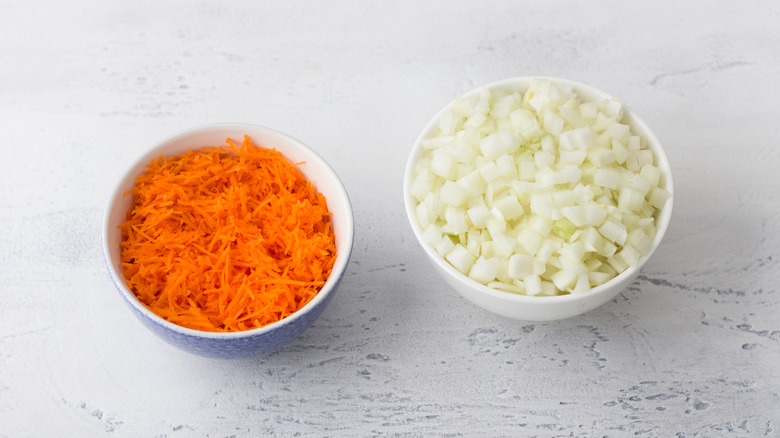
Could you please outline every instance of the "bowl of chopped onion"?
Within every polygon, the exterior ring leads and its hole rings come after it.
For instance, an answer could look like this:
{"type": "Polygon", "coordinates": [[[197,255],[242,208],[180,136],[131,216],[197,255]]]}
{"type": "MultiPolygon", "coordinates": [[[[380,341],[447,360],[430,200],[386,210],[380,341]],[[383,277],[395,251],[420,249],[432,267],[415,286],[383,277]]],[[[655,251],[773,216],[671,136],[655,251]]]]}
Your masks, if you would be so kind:
{"type": "Polygon", "coordinates": [[[213,358],[238,358],[254,356],[277,349],[297,337],[316,320],[331,299],[346,270],[354,239],[353,213],[347,193],[335,171],[317,152],[298,140],[273,129],[249,124],[214,124],[193,128],[161,141],[139,158],[119,180],[106,209],[103,232],[103,247],[107,268],[122,298],[142,324],[165,341],[187,352],[213,358]]]}
{"type": "Polygon", "coordinates": [[[428,259],[443,279],[466,299],[490,312],[520,320],[543,321],[564,319],[588,312],[614,298],[633,281],[661,241],[670,221],[673,202],[673,185],[670,165],[659,140],[645,122],[617,98],[585,84],[560,78],[518,77],[484,85],[456,98],[430,121],[416,140],[407,162],[404,179],[405,208],[412,229],[428,259]]]}

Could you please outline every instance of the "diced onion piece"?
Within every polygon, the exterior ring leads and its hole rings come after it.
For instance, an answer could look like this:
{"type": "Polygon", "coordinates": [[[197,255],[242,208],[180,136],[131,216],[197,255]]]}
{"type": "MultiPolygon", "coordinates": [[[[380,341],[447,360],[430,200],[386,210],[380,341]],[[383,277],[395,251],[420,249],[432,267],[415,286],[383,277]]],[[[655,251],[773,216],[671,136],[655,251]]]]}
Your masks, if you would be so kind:
{"type": "Polygon", "coordinates": [[[642,167],[640,174],[643,178],[647,179],[650,183],[651,188],[657,187],[660,181],[660,173],[661,175],[660,169],[651,164],[649,164],[642,167]]]}
{"type": "Polygon", "coordinates": [[[533,230],[529,228],[522,228],[519,232],[516,239],[517,243],[527,254],[534,255],[536,254],[542,241],[542,237],[537,233],[533,230]]]}
{"type": "Polygon", "coordinates": [[[556,158],[554,154],[547,152],[543,150],[536,151],[533,156],[536,169],[552,168],[554,166],[556,158]]]}
{"type": "Polygon", "coordinates": [[[565,244],[558,252],[562,258],[564,258],[573,263],[578,263],[582,260],[585,253],[585,248],[582,242],[578,241],[570,244],[565,244]]]}
{"type": "Polygon", "coordinates": [[[651,150],[645,149],[643,150],[634,150],[633,152],[636,158],[638,166],[641,168],[647,165],[651,165],[653,162],[653,154],[651,150]]]}
{"type": "Polygon", "coordinates": [[[550,276],[550,279],[557,289],[562,290],[560,291],[566,290],[573,286],[576,283],[578,276],[569,272],[565,270],[559,270],[550,276]]]}
{"type": "Polygon", "coordinates": [[[477,102],[478,96],[473,96],[468,98],[463,96],[457,96],[449,107],[457,114],[462,117],[467,117],[475,112],[475,107],[477,102]]]}
{"type": "Polygon", "coordinates": [[[515,219],[524,214],[524,210],[516,195],[508,194],[494,201],[493,206],[501,213],[505,220],[510,221],[515,219]]]}
{"type": "Polygon", "coordinates": [[[492,94],[490,90],[486,89],[482,89],[479,94],[478,99],[476,103],[474,108],[474,112],[482,113],[484,114],[488,114],[490,110],[490,99],[492,94]]]}
{"type": "Polygon", "coordinates": [[[466,190],[470,196],[475,196],[484,193],[487,187],[487,183],[479,171],[475,170],[459,178],[456,182],[458,184],[466,190]]]}
{"type": "Polygon", "coordinates": [[[496,233],[496,235],[491,235],[494,243],[494,250],[503,257],[508,258],[513,254],[516,244],[516,240],[509,236],[503,233],[496,233]]]}
{"type": "Polygon", "coordinates": [[[639,170],[640,166],[638,159],[634,151],[628,151],[626,156],[625,165],[626,169],[632,172],[635,172],[639,170]]]}
{"type": "Polygon", "coordinates": [[[599,253],[602,252],[604,247],[607,242],[598,232],[594,227],[588,227],[583,230],[578,238],[578,240],[582,242],[586,251],[599,253]]]}
{"type": "Polygon", "coordinates": [[[563,129],[564,125],[564,120],[558,115],[552,111],[548,109],[546,109],[543,114],[543,126],[546,131],[551,134],[555,136],[559,136],[563,129]]]}
{"type": "Polygon", "coordinates": [[[618,119],[622,117],[623,113],[623,103],[618,100],[614,99],[608,99],[604,104],[604,111],[609,115],[618,119]]]}
{"type": "Polygon", "coordinates": [[[666,204],[666,202],[670,196],[669,192],[664,189],[660,187],[656,187],[649,198],[649,203],[654,207],[660,209],[666,204]]]}
{"type": "Polygon", "coordinates": [[[536,164],[532,156],[528,154],[529,159],[520,159],[517,163],[518,179],[522,181],[530,181],[534,179],[537,169],[536,164]]]}
{"type": "Polygon", "coordinates": [[[441,115],[439,121],[439,128],[442,135],[450,135],[454,134],[462,118],[456,113],[450,109],[446,109],[441,115]]]}
{"type": "Polygon", "coordinates": [[[530,194],[530,208],[533,213],[548,218],[552,218],[552,210],[554,206],[550,193],[537,193],[535,192],[530,194]]]}
{"type": "Polygon", "coordinates": [[[559,146],[561,150],[575,150],[573,149],[587,150],[591,148],[593,144],[593,137],[591,129],[587,127],[580,128],[567,131],[561,134],[559,138],[559,146]]]}
{"type": "Polygon", "coordinates": [[[598,114],[598,107],[595,103],[591,102],[587,102],[580,104],[579,108],[580,114],[583,118],[595,119],[598,114]]]}
{"type": "Polygon", "coordinates": [[[607,259],[608,263],[618,272],[622,272],[629,267],[637,264],[641,256],[639,252],[630,245],[626,245],[613,256],[607,259]]]}
{"type": "Polygon", "coordinates": [[[431,164],[431,171],[436,175],[446,179],[450,179],[454,172],[454,162],[451,156],[445,151],[441,149],[436,149],[433,153],[431,164]]]}
{"type": "Polygon", "coordinates": [[[410,191],[412,195],[418,202],[422,200],[432,191],[434,183],[434,176],[428,169],[424,169],[416,175],[410,188],[410,191]]]}
{"type": "Polygon", "coordinates": [[[560,184],[573,183],[579,182],[581,177],[582,171],[578,166],[572,165],[565,165],[558,173],[558,178],[556,184],[560,184]]]}
{"type": "MultiPolygon", "coordinates": [[[[599,168],[602,168],[607,165],[615,161],[615,155],[613,150],[605,147],[597,147],[587,151],[587,158],[590,163],[599,168]]],[[[597,169],[598,171],[603,169],[597,169]]]]}
{"type": "Polygon", "coordinates": [[[436,149],[446,144],[453,142],[455,138],[454,134],[449,136],[443,136],[428,138],[421,141],[421,144],[424,149],[436,149]]]}
{"type": "Polygon", "coordinates": [[[579,184],[572,189],[577,195],[581,204],[589,203],[594,199],[595,195],[594,189],[599,189],[596,187],[590,186],[586,186],[579,184]]]}
{"type": "Polygon", "coordinates": [[[558,288],[551,282],[542,280],[541,285],[541,291],[539,295],[544,296],[553,296],[558,294],[559,292],[558,288]]]}
{"type": "Polygon", "coordinates": [[[628,137],[627,146],[629,150],[639,150],[641,147],[640,137],[638,136],[633,135],[628,137]]]}
{"type": "Polygon", "coordinates": [[[491,282],[486,285],[492,288],[512,293],[519,294],[524,293],[525,289],[510,283],[500,282],[491,282]]]}
{"type": "Polygon", "coordinates": [[[519,146],[519,141],[511,131],[503,129],[491,134],[484,138],[479,143],[479,147],[484,157],[489,160],[494,160],[504,154],[514,152],[519,146]]]}
{"type": "Polygon", "coordinates": [[[439,242],[434,245],[434,249],[443,257],[447,255],[454,247],[456,245],[452,241],[447,235],[443,235],[440,239],[439,242]]]}
{"type": "Polygon", "coordinates": [[[540,294],[542,290],[541,278],[536,275],[530,275],[523,278],[523,281],[526,292],[526,295],[534,296],[540,294]]]}
{"type": "Polygon", "coordinates": [[[489,115],[495,119],[502,119],[508,117],[509,113],[518,108],[522,105],[522,99],[518,93],[512,93],[495,100],[489,115]]]}
{"type": "Polygon", "coordinates": [[[517,168],[515,164],[514,160],[511,155],[505,154],[497,158],[495,161],[497,173],[498,176],[503,178],[512,179],[516,178],[517,174],[517,168]]]}
{"type": "Polygon", "coordinates": [[[425,203],[419,203],[416,208],[416,214],[418,222],[421,228],[425,228],[429,226],[433,222],[434,218],[430,217],[432,216],[429,212],[428,208],[425,203]]]}
{"type": "Polygon", "coordinates": [[[538,269],[534,269],[534,265],[539,263],[541,263],[532,256],[524,254],[514,254],[509,258],[508,271],[509,278],[517,279],[521,279],[528,276],[537,275],[538,269]]]}
{"type": "Polygon", "coordinates": [[[466,248],[459,244],[455,244],[453,248],[446,254],[445,259],[457,269],[461,272],[467,275],[472,266],[475,262],[475,258],[466,248]]]}
{"type": "Polygon", "coordinates": [[[536,172],[535,180],[545,186],[554,186],[560,184],[565,184],[577,182],[581,179],[581,171],[579,167],[572,165],[566,165],[559,171],[555,171],[547,167],[536,172]]]}
{"type": "Polygon", "coordinates": [[[474,226],[481,229],[486,227],[488,219],[492,217],[490,211],[484,203],[482,203],[467,210],[467,214],[469,218],[474,226]]]}
{"type": "Polygon", "coordinates": [[[594,271],[597,269],[602,265],[602,261],[597,258],[592,257],[585,260],[584,263],[589,273],[590,272],[594,271]]]}
{"type": "Polygon", "coordinates": [[[451,206],[447,206],[444,210],[444,218],[446,223],[442,227],[442,231],[452,234],[461,234],[467,232],[469,227],[466,218],[466,213],[463,209],[451,206]]]}
{"type": "Polygon", "coordinates": [[[613,277],[611,274],[603,272],[595,271],[591,271],[587,273],[589,283],[593,286],[597,286],[607,282],[613,277]]]}
{"type": "Polygon", "coordinates": [[[528,220],[525,228],[529,229],[534,231],[541,236],[545,236],[549,235],[552,228],[552,221],[548,218],[546,218],[541,216],[533,215],[528,220]]]}
{"type": "Polygon", "coordinates": [[[434,193],[430,192],[424,198],[423,202],[427,207],[431,215],[435,218],[443,213],[444,204],[434,193]]]}
{"type": "Polygon", "coordinates": [[[627,239],[627,243],[637,250],[641,254],[647,254],[652,247],[653,242],[642,229],[639,228],[631,230],[628,234],[627,239]]]}
{"type": "Polygon", "coordinates": [[[571,291],[572,294],[581,294],[586,292],[590,290],[589,278],[587,273],[583,273],[578,276],[576,283],[574,287],[571,291]]]}
{"type": "Polygon", "coordinates": [[[540,144],[541,149],[545,151],[554,155],[558,153],[558,149],[555,141],[552,136],[546,135],[541,139],[540,144]]]}
{"type": "Polygon", "coordinates": [[[616,162],[621,165],[625,163],[628,156],[628,151],[624,145],[620,141],[612,139],[611,145],[616,162]]]}
{"type": "Polygon", "coordinates": [[[628,125],[623,124],[619,123],[612,123],[602,134],[610,138],[616,139],[622,142],[627,141],[629,136],[630,129],[628,125]]]}
{"type": "Polygon", "coordinates": [[[465,233],[466,239],[465,248],[475,257],[481,257],[481,245],[482,241],[481,236],[481,232],[477,230],[473,229],[465,233]]]}
{"type": "Polygon", "coordinates": [[[464,127],[469,128],[477,128],[481,126],[488,118],[488,116],[484,114],[480,113],[473,113],[463,124],[464,127]]]}
{"type": "Polygon", "coordinates": [[[569,164],[579,166],[583,163],[585,159],[588,154],[588,152],[584,150],[564,150],[560,152],[559,163],[569,164]]]}
{"type": "Polygon", "coordinates": [[[524,95],[523,101],[529,105],[538,113],[542,112],[546,108],[554,109],[566,95],[554,84],[546,80],[533,81],[524,95]]]}
{"type": "Polygon", "coordinates": [[[580,205],[574,206],[564,207],[560,209],[561,213],[569,222],[573,224],[575,228],[584,225],[585,221],[584,214],[584,207],[580,205]]]}
{"type": "Polygon", "coordinates": [[[442,233],[440,227],[435,224],[431,224],[423,230],[422,238],[426,242],[432,246],[436,246],[440,242],[442,237],[442,233]]]}
{"type": "Polygon", "coordinates": [[[471,268],[468,275],[471,278],[481,283],[486,284],[493,281],[498,273],[498,261],[494,258],[485,258],[480,256],[471,268]]]}
{"type": "Polygon", "coordinates": [[[631,180],[631,187],[644,197],[649,191],[652,187],[651,181],[647,179],[640,174],[635,174],[631,180]]]}
{"type": "Polygon", "coordinates": [[[594,178],[594,183],[600,186],[605,187],[611,189],[616,189],[620,180],[620,176],[618,172],[613,169],[607,168],[600,168],[595,171],[594,178]]]}
{"type": "Polygon", "coordinates": [[[545,186],[539,183],[526,181],[512,181],[512,188],[514,192],[520,195],[524,194],[528,194],[537,193],[539,189],[545,187],[545,186]]]}
{"type": "Polygon", "coordinates": [[[590,226],[599,226],[603,223],[607,216],[607,211],[594,203],[590,202],[590,203],[583,205],[583,225],[590,226]]]}
{"type": "Polygon", "coordinates": [[[629,187],[625,186],[620,189],[618,197],[618,207],[624,210],[629,211],[635,211],[640,210],[642,206],[644,201],[644,196],[638,191],[629,187]]]}
{"type": "Polygon", "coordinates": [[[441,149],[449,154],[456,163],[471,163],[478,155],[478,143],[481,138],[481,136],[477,130],[473,129],[458,131],[454,141],[442,146],[441,149]]]}
{"type": "Polygon", "coordinates": [[[625,243],[627,236],[627,231],[625,227],[622,223],[618,222],[611,218],[608,218],[602,226],[598,228],[599,233],[611,241],[619,245],[623,245],[625,243]]]}
{"type": "Polygon", "coordinates": [[[535,253],[535,257],[542,263],[547,263],[552,255],[557,249],[557,245],[555,245],[552,241],[548,240],[542,240],[539,245],[535,253]]]}
{"type": "Polygon", "coordinates": [[[559,113],[565,120],[567,122],[574,127],[579,129],[585,127],[586,123],[584,119],[574,110],[570,108],[566,107],[559,107],[559,113]]]}
{"type": "Polygon", "coordinates": [[[551,232],[567,241],[570,238],[576,229],[578,227],[567,218],[562,218],[553,222],[553,226],[551,232]]]}
{"type": "Polygon", "coordinates": [[[574,206],[577,202],[578,197],[576,193],[572,190],[564,189],[566,190],[557,190],[551,194],[554,204],[560,208],[561,207],[574,206]]]}
{"type": "Polygon", "coordinates": [[[481,175],[485,181],[490,182],[499,177],[499,170],[497,165],[495,161],[488,161],[478,168],[481,175]]]}
{"type": "Polygon", "coordinates": [[[496,219],[491,215],[491,217],[487,219],[486,224],[486,229],[490,235],[491,239],[496,240],[497,236],[505,233],[507,228],[506,223],[507,222],[496,219]]]}
{"type": "Polygon", "coordinates": [[[490,210],[491,216],[496,219],[502,222],[506,222],[507,220],[504,216],[504,215],[501,211],[501,210],[496,207],[492,207],[490,210]]]}
{"type": "Polygon", "coordinates": [[[492,240],[483,240],[480,245],[480,255],[484,257],[493,257],[497,256],[496,250],[495,252],[494,248],[495,244],[492,240]]]}
{"type": "Polygon", "coordinates": [[[563,270],[575,276],[577,276],[588,271],[587,267],[583,261],[575,262],[567,258],[563,257],[559,257],[555,260],[557,260],[559,269],[563,270]]]}
{"type": "Polygon", "coordinates": [[[445,181],[439,192],[439,197],[444,204],[455,206],[460,206],[466,203],[466,202],[470,196],[469,190],[461,185],[458,184],[453,181],[445,181]]]}
{"type": "Polygon", "coordinates": [[[521,133],[530,129],[538,127],[538,122],[534,113],[526,109],[519,108],[509,114],[512,127],[515,132],[521,133]]]}

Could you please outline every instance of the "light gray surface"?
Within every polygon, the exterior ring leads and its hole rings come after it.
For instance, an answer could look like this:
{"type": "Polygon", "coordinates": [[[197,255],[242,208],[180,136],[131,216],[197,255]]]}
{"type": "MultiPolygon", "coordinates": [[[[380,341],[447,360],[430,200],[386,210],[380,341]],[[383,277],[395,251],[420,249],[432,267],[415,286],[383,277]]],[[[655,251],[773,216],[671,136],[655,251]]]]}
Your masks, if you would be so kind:
{"type": "Polygon", "coordinates": [[[512,2],[237,2],[0,2],[0,145],[0,437],[48,436],[199,437],[400,435],[405,436],[780,436],[780,278],[779,110],[780,30],[775,2],[512,2]],[[650,124],[666,147],[676,183],[675,215],[665,240],[636,283],[603,307],[580,317],[553,323],[518,322],[485,313],[449,290],[430,268],[407,226],[401,195],[403,167],[412,142],[430,117],[459,93],[493,80],[526,75],[559,76],[588,83],[622,98],[650,124]],[[125,307],[108,278],[101,253],[100,228],[108,193],[126,167],[156,141],[190,126],[222,121],[259,123],[287,132],[316,148],[340,174],[353,200],[357,229],[355,252],[340,290],[319,321],[300,338],[279,351],[248,361],[207,360],[177,351],[146,332],[125,307]]]}

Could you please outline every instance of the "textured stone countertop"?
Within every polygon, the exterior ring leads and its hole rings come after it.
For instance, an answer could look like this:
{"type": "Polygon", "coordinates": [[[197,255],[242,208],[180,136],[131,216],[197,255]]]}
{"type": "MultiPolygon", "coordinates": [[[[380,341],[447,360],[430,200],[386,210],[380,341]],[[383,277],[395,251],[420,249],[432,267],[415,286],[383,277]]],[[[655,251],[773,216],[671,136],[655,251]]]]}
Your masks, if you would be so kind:
{"type": "Polygon", "coordinates": [[[0,2],[0,437],[45,437],[464,436],[780,436],[780,91],[780,5],[773,2],[590,2],[226,1],[0,2]],[[498,79],[531,75],[557,76],[585,82],[621,98],[650,124],[666,149],[675,177],[675,212],[665,240],[634,283],[613,300],[585,315],[557,322],[522,322],[488,314],[447,287],[427,262],[408,225],[401,197],[403,169],[412,144],[429,118],[461,92],[498,79]],[[341,287],[321,318],[299,338],[277,351],[251,359],[231,361],[204,359],[172,348],[144,329],[123,304],[105,269],[101,246],[102,217],[109,193],[127,167],[156,141],[191,126],[222,121],[259,123],[289,133],[314,147],[341,175],[353,202],[357,230],[353,256],[341,287]]]}

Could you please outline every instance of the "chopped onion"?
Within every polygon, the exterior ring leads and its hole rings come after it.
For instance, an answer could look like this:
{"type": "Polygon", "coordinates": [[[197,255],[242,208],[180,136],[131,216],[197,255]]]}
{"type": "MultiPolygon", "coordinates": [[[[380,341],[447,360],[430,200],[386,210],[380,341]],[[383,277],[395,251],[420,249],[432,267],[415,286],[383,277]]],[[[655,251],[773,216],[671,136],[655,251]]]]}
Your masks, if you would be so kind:
{"type": "Polygon", "coordinates": [[[475,258],[470,254],[466,248],[459,244],[455,244],[453,248],[449,251],[445,257],[445,259],[451,263],[454,267],[462,272],[468,272],[475,261],[475,258]]]}
{"type": "Polygon", "coordinates": [[[498,259],[494,258],[489,258],[487,259],[482,256],[480,256],[471,268],[469,272],[469,277],[481,283],[486,284],[494,280],[498,273],[498,259]]]}
{"type": "Polygon", "coordinates": [[[586,293],[638,263],[652,248],[655,231],[655,216],[666,204],[671,194],[662,187],[663,176],[644,140],[622,121],[624,104],[616,100],[585,102],[569,87],[542,80],[534,80],[527,90],[493,92],[485,88],[476,95],[458,98],[441,114],[435,133],[422,141],[422,156],[416,164],[410,192],[417,202],[415,213],[425,241],[456,269],[478,282],[501,291],[532,296],[586,293]]]}

